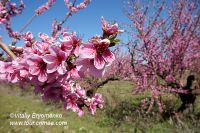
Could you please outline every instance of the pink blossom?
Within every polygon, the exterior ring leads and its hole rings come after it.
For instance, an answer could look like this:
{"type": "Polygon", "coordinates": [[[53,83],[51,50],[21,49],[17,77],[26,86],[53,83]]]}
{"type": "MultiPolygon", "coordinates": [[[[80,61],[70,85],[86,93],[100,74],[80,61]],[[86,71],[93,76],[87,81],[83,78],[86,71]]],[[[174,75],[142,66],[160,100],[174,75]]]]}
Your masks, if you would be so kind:
{"type": "Polygon", "coordinates": [[[110,41],[108,39],[98,40],[94,39],[96,40],[93,40],[93,42],[91,42],[82,46],[81,51],[80,49],[82,56],[81,54],[81,58],[85,58],[94,59],[94,65],[98,70],[99,68],[99,70],[104,68],[106,64],[108,66],[115,60],[115,56],[114,55],[108,48],[110,44],[110,41]]]}
{"type": "Polygon", "coordinates": [[[9,36],[14,38],[18,38],[16,39],[20,38],[20,33],[18,32],[13,32],[12,28],[11,27],[11,17],[15,16],[21,13],[23,10],[25,6],[22,0],[20,1],[20,5],[17,7],[16,3],[11,3],[10,1],[6,1],[4,0],[5,1],[0,1],[0,24],[4,24],[9,36]]]}
{"type": "Polygon", "coordinates": [[[86,93],[84,89],[83,90],[79,84],[76,84],[75,89],[76,94],[77,93],[79,97],[84,97],[85,98],[86,97],[86,93]]]}
{"type": "Polygon", "coordinates": [[[61,44],[60,45],[62,46],[60,46],[62,50],[66,52],[70,52],[70,51],[77,56],[78,56],[80,44],[81,44],[81,39],[80,39],[75,35],[77,34],[65,32],[63,33],[63,37],[64,38],[60,39],[61,44]]]}
{"type": "Polygon", "coordinates": [[[94,95],[90,100],[89,98],[86,102],[87,105],[89,105],[89,108],[88,108],[92,115],[93,114],[94,116],[94,112],[95,113],[97,108],[102,108],[103,106],[103,102],[102,95],[97,93],[96,95],[95,93],[95,97],[94,95]]]}
{"type": "Polygon", "coordinates": [[[82,9],[86,8],[86,4],[83,2],[78,5],[77,6],[78,9],[82,9]]]}
{"type": "Polygon", "coordinates": [[[0,72],[0,76],[2,79],[3,80],[13,83],[17,83],[20,79],[20,77],[19,72],[17,68],[19,64],[15,61],[11,61],[13,62],[5,62],[7,63],[3,62],[0,62],[0,66],[1,68],[0,72]]]}
{"type": "Polygon", "coordinates": [[[80,79],[79,70],[78,72],[77,68],[74,68],[69,71],[68,72],[68,76],[74,79],[80,79]]]}
{"type": "Polygon", "coordinates": [[[49,36],[43,33],[39,33],[38,36],[42,41],[43,42],[50,44],[54,44],[53,43],[55,39],[53,37],[49,37],[49,36]]]}
{"type": "Polygon", "coordinates": [[[14,67],[13,69],[14,71],[10,73],[8,73],[6,79],[7,77],[8,82],[15,83],[17,83],[20,79],[20,77],[18,72],[14,67]]]}
{"type": "Polygon", "coordinates": [[[77,68],[79,72],[80,77],[84,77],[85,73],[87,76],[87,74],[91,75],[95,77],[102,77],[104,73],[104,69],[98,70],[100,69],[97,69],[94,65],[94,59],[89,59],[85,58],[87,59],[81,59],[77,60],[75,64],[77,65],[77,68]]]}
{"type": "MultiPolygon", "coordinates": [[[[77,37],[75,33],[70,33],[66,32],[66,28],[62,29],[61,25],[54,21],[53,28],[53,33],[55,30],[55,35],[49,36],[43,33],[38,34],[40,41],[33,37],[33,34],[30,32],[25,33],[13,32],[11,28],[10,18],[12,14],[10,14],[0,6],[1,13],[5,13],[3,17],[9,17],[7,18],[1,18],[2,22],[5,26],[10,36],[15,37],[13,38],[23,39],[25,43],[25,47],[19,47],[11,46],[9,47],[14,53],[17,56],[12,62],[10,57],[7,57],[5,62],[0,62],[0,80],[9,82],[14,83],[18,83],[22,85],[25,83],[29,83],[35,87],[35,93],[41,93],[44,100],[52,100],[65,102],[64,103],[66,109],[72,109],[75,113],[76,111],[80,117],[84,114],[83,109],[84,106],[88,108],[93,115],[97,108],[101,108],[103,102],[102,98],[98,93],[91,98],[87,96],[84,88],[77,84],[75,80],[81,78],[88,74],[92,76],[102,77],[104,73],[105,67],[110,65],[113,61],[115,57],[109,49],[111,41],[102,36],[95,37],[89,40],[85,45],[81,46],[82,40],[77,37]],[[57,40],[59,36],[63,36],[58,40],[57,40]],[[15,51],[20,50],[20,54],[15,51]],[[6,20],[5,24],[3,19],[7,19],[6,20]]],[[[89,4],[90,0],[85,0],[76,6],[69,3],[68,4],[70,10],[70,14],[84,8],[89,4]]],[[[50,0],[35,12],[38,15],[42,13],[50,7],[56,0],[50,0]]],[[[9,2],[14,14],[13,15],[18,13],[19,11],[14,3],[9,2]]]]}
{"type": "Polygon", "coordinates": [[[22,38],[25,42],[25,46],[27,47],[31,47],[33,45],[34,39],[33,34],[31,32],[27,32],[23,34],[22,33],[22,38]]]}
{"type": "Polygon", "coordinates": [[[49,51],[50,44],[48,43],[37,41],[36,40],[33,44],[29,44],[31,45],[27,47],[24,47],[24,54],[28,55],[27,56],[31,54],[36,54],[42,56],[40,55],[44,55],[50,52],[49,51]]]}
{"type": "Polygon", "coordinates": [[[119,24],[115,23],[112,25],[105,21],[104,17],[101,18],[102,28],[103,30],[105,35],[108,36],[112,35],[116,35],[121,32],[125,32],[122,30],[118,30],[118,25],[119,24]]]}
{"type": "Polygon", "coordinates": [[[37,55],[33,55],[32,57],[28,58],[27,63],[29,66],[29,72],[31,75],[38,76],[38,80],[41,82],[43,82],[47,81],[47,64],[43,61],[42,57],[41,57],[37,55]]]}
{"type": "Polygon", "coordinates": [[[84,113],[82,109],[78,106],[77,101],[78,103],[78,96],[74,93],[70,94],[69,94],[66,100],[66,101],[65,105],[64,105],[66,109],[72,109],[72,111],[77,112],[79,116],[83,116],[84,113]]]}
{"type": "Polygon", "coordinates": [[[68,8],[71,12],[75,12],[76,13],[77,12],[81,9],[83,9],[87,7],[87,6],[90,2],[90,0],[85,0],[77,5],[76,6],[71,3],[70,0],[64,0],[68,8]]]}
{"type": "Polygon", "coordinates": [[[57,0],[48,0],[48,2],[47,2],[36,10],[35,13],[38,15],[42,14],[44,12],[50,8],[56,1],[57,0]]]}
{"type": "Polygon", "coordinates": [[[37,47],[37,54],[39,55],[43,55],[49,53],[49,49],[50,45],[47,43],[40,42],[36,42],[34,43],[35,47],[36,49],[37,47]]]}
{"type": "Polygon", "coordinates": [[[19,73],[20,77],[24,78],[25,80],[25,78],[29,78],[30,74],[29,76],[29,65],[27,64],[26,59],[22,58],[18,58],[17,60],[19,63],[17,67],[17,68],[19,71],[19,73]]]}
{"type": "Polygon", "coordinates": [[[65,74],[66,70],[65,61],[67,60],[67,56],[65,52],[61,50],[58,46],[54,45],[52,45],[49,51],[50,51],[50,54],[45,55],[43,58],[44,62],[48,63],[47,64],[47,73],[52,73],[56,71],[60,74],[62,75],[65,74]]]}

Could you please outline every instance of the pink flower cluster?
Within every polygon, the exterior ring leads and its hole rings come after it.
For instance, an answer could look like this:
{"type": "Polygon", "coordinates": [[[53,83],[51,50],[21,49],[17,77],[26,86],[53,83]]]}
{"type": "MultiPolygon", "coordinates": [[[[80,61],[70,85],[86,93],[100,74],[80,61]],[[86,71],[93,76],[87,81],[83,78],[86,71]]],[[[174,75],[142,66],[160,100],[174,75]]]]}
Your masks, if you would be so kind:
{"type": "Polygon", "coordinates": [[[31,32],[26,32],[28,33],[22,34],[22,39],[24,40],[25,44],[21,52],[15,60],[11,61],[10,62],[8,58],[6,62],[0,61],[0,80],[1,80],[13,83],[28,83],[34,86],[37,93],[41,93],[44,100],[50,100],[60,101],[64,102],[64,107],[67,109],[71,109],[75,112],[77,112],[79,116],[83,116],[83,107],[86,106],[93,115],[97,108],[103,108],[103,100],[101,94],[95,94],[92,96],[87,96],[85,89],[81,88],[77,81],[81,78],[88,74],[99,77],[103,75],[104,69],[114,61],[115,57],[113,53],[109,49],[112,40],[109,40],[109,38],[104,38],[100,36],[94,37],[84,44],[81,39],[77,37],[75,33],[63,32],[58,40],[55,38],[39,32],[40,41],[35,41],[35,40],[31,32]]]}
{"type": "Polygon", "coordinates": [[[38,15],[42,14],[44,12],[50,8],[56,1],[57,0],[48,0],[48,2],[47,2],[36,10],[35,13],[38,15]]]}
{"type": "Polygon", "coordinates": [[[71,12],[77,12],[81,9],[82,9],[86,8],[88,4],[89,4],[91,0],[85,0],[77,5],[76,6],[74,5],[75,3],[72,4],[69,0],[64,0],[68,8],[71,12]]]}
{"type": "MultiPolygon", "coordinates": [[[[23,31],[18,32],[14,32],[12,29],[11,24],[11,17],[16,16],[16,15],[21,13],[25,7],[25,5],[23,2],[23,0],[20,0],[21,3],[17,8],[16,4],[6,0],[2,0],[4,1],[0,1],[0,24],[4,24],[5,25],[5,29],[7,30],[10,37],[17,39],[21,39],[21,37],[22,37],[20,32],[22,32],[23,31]]],[[[68,0],[64,0],[68,7],[70,11],[68,12],[66,18],[62,22],[58,24],[54,21],[53,25],[54,27],[53,32],[54,36],[59,36],[59,34],[65,30],[60,26],[66,21],[68,17],[72,15],[72,12],[77,12],[81,9],[83,9],[87,7],[87,6],[90,2],[90,0],[85,0],[81,3],[76,6],[76,7],[74,6],[75,2],[74,0],[74,4],[70,4],[72,3],[68,0]],[[62,29],[62,31],[60,32],[59,31],[62,29]],[[57,33],[58,31],[59,33],[57,33]]],[[[43,13],[47,10],[51,8],[54,3],[55,5],[56,0],[48,0],[45,4],[39,7],[39,8],[35,10],[35,14],[37,15],[41,15],[43,13]]],[[[33,20],[32,18],[31,21],[33,20]]],[[[22,29],[24,30],[23,27],[22,29]]]]}
{"type": "Polygon", "coordinates": [[[12,3],[4,0],[0,2],[0,24],[4,24],[8,21],[6,20],[10,20],[12,18],[10,17],[16,16],[16,15],[21,13],[25,6],[22,0],[21,1],[21,3],[19,7],[16,6],[16,3],[12,3]]]}
{"type": "Polygon", "coordinates": [[[16,3],[12,3],[8,1],[4,0],[0,1],[0,24],[1,24],[5,25],[6,29],[7,30],[10,37],[19,38],[20,36],[19,32],[13,32],[13,30],[11,28],[11,17],[15,16],[21,13],[23,10],[25,6],[22,0],[21,0],[21,4],[18,6],[17,7],[16,3]]]}
{"type": "Polygon", "coordinates": [[[104,32],[104,36],[117,35],[119,33],[121,33],[125,31],[123,30],[118,30],[118,24],[116,23],[112,25],[111,25],[107,22],[105,21],[103,17],[101,19],[102,24],[102,28],[104,32]]]}

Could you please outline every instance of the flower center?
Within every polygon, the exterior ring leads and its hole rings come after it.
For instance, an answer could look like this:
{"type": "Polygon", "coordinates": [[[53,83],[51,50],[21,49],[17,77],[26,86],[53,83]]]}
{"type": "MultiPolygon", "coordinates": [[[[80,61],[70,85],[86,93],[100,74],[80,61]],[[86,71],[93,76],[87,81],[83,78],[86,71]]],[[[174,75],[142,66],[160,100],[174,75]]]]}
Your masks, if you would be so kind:
{"type": "Polygon", "coordinates": [[[45,70],[47,66],[48,65],[44,62],[41,62],[39,63],[39,67],[41,70],[45,70]]]}
{"type": "Polygon", "coordinates": [[[96,49],[98,54],[102,54],[107,48],[108,47],[102,46],[97,46],[96,49]]]}

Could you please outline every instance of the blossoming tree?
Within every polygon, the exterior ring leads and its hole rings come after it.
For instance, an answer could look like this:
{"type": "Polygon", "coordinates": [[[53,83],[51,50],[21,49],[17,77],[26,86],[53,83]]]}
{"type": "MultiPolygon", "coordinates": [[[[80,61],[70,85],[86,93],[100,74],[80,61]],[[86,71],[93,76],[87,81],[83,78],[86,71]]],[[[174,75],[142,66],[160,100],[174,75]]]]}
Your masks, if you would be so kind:
{"type": "Polygon", "coordinates": [[[116,79],[125,80],[132,80],[133,77],[132,76],[134,75],[132,70],[131,63],[130,64],[131,60],[130,55],[128,53],[124,53],[124,55],[122,51],[120,51],[121,49],[120,50],[116,50],[117,56],[116,54],[116,58],[113,62],[112,65],[107,68],[106,67],[106,72],[104,76],[106,78],[112,77],[116,79]]]}
{"type": "MultiPolygon", "coordinates": [[[[126,12],[128,17],[131,22],[128,26],[128,32],[131,39],[128,44],[129,52],[131,57],[131,62],[132,68],[134,75],[134,79],[137,85],[136,92],[143,92],[147,90],[151,92],[151,95],[149,107],[147,110],[150,111],[154,104],[157,103],[161,112],[163,111],[161,97],[170,93],[191,93],[187,90],[191,88],[184,87],[183,80],[187,73],[191,74],[191,70],[192,66],[196,64],[195,62],[199,62],[200,54],[200,6],[198,1],[193,1],[181,0],[168,2],[162,1],[153,2],[149,1],[143,1],[143,2],[135,0],[129,0],[126,6],[126,12]]],[[[195,68],[199,69],[200,67],[198,66],[195,68]]]]}
{"type": "Polygon", "coordinates": [[[88,74],[97,77],[102,77],[103,74],[106,67],[112,64],[115,59],[115,55],[108,49],[118,43],[117,34],[123,31],[118,29],[118,23],[111,24],[105,21],[103,17],[101,18],[103,34],[102,36],[95,36],[86,42],[82,42],[81,38],[78,38],[74,32],[67,32],[67,29],[62,27],[62,26],[72,14],[77,12],[81,9],[86,8],[90,1],[91,0],[84,0],[83,2],[76,5],[76,0],[72,3],[68,0],[64,0],[69,10],[65,18],[60,22],[53,20],[51,37],[43,33],[39,33],[38,36],[41,40],[37,40],[31,32],[22,32],[38,15],[40,15],[52,6],[57,0],[50,0],[35,11],[35,15],[21,30],[16,32],[12,30],[11,19],[22,12],[25,6],[23,0],[20,1],[20,6],[7,0],[2,0],[0,3],[0,24],[4,26],[7,31],[10,38],[14,38],[13,46],[8,46],[4,44],[2,39],[0,39],[0,46],[8,55],[0,60],[0,80],[12,83],[17,83],[22,84],[27,83],[33,85],[36,93],[41,93],[43,99],[48,100],[63,101],[65,109],[70,109],[82,116],[84,114],[83,107],[86,107],[93,115],[97,108],[102,108],[103,104],[103,100],[101,94],[96,93],[92,95],[87,95],[86,90],[77,83],[78,79],[82,78],[88,74]],[[24,47],[15,47],[14,44],[16,44],[19,39],[24,41],[24,47]]]}

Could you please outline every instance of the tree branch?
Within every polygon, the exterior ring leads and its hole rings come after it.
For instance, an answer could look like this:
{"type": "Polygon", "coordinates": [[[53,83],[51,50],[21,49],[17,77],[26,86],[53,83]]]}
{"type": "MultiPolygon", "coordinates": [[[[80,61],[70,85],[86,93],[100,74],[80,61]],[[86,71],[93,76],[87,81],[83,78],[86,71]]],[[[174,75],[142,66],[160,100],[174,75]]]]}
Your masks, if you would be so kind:
{"type": "Polygon", "coordinates": [[[96,93],[97,89],[106,84],[110,81],[120,80],[119,79],[119,78],[114,77],[110,77],[98,83],[96,83],[92,85],[91,86],[89,90],[87,90],[86,94],[87,92],[87,96],[91,97],[96,93]]]}
{"type": "Polygon", "coordinates": [[[13,59],[17,58],[16,57],[16,56],[10,49],[7,45],[0,40],[0,47],[13,59]]]}
{"type": "MultiPolygon", "coordinates": [[[[33,15],[35,16],[32,16],[26,24],[21,28],[19,32],[22,33],[33,21],[37,16],[38,15],[33,15]]],[[[13,46],[17,43],[17,39],[14,39],[11,44],[13,46]]]]}

